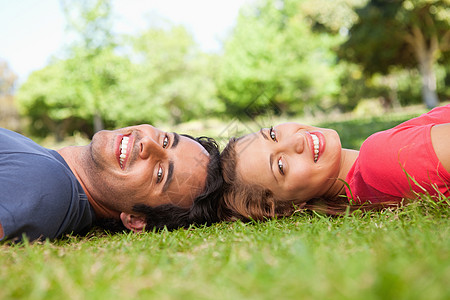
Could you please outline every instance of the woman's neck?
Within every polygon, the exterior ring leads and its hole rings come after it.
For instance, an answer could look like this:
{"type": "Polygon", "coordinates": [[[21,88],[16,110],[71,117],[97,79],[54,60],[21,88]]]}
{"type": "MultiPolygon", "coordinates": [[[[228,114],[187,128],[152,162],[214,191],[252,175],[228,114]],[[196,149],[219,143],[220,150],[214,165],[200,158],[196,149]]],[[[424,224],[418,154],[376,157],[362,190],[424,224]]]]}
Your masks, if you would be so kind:
{"type": "Polygon", "coordinates": [[[328,198],[334,198],[340,195],[346,195],[345,186],[346,178],[351,168],[355,162],[360,152],[356,150],[346,149],[341,149],[341,161],[340,170],[338,176],[333,185],[328,191],[325,196],[328,198]]]}

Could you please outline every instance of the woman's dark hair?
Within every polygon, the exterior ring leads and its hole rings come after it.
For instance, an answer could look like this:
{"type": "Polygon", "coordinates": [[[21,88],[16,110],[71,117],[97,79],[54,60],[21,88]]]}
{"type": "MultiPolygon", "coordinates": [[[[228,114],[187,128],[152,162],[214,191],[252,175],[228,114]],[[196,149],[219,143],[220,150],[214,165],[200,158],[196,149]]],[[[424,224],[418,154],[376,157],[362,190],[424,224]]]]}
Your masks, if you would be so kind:
{"type": "MultiPolygon", "coordinates": [[[[160,230],[166,227],[169,231],[180,228],[186,228],[190,225],[195,224],[205,224],[209,225],[219,221],[217,212],[220,199],[222,195],[222,186],[223,182],[220,164],[220,153],[218,145],[214,139],[204,136],[195,138],[189,135],[183,134],[181,135],[196,141],[209,153],[209,161],[207,167],[207,174],[205,187],[202,193],[195,198],[193,204],[190,208],[185,208],[170,204],[166,204],[153,207],[143,204],[137,204],[133,206],[133,211],[145,215],[147,225],[145,230],[160,230]]],[[[118,232],[127,230],[119,220],[103,219],[99,219],[95,225],[112,232],[118,232]]]]}

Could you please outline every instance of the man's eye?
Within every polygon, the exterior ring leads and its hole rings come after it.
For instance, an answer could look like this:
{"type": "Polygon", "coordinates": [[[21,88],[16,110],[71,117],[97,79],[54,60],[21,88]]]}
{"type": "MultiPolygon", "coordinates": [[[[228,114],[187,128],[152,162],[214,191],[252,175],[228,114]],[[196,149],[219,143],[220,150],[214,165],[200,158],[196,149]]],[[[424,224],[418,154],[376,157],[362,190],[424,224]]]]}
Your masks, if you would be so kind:
{"type": "Polygon", "coordinates": [[[275,130],[274,130],[272,126],[269,131],[270,138],[274,141],[277,142],[275,130]]]}
{"type": "Polygon", "coordinates": [[[278,161],[278,167],[281,175],[284,175],[283,163],[282,162],[281,157],[278,161]]]}
{"type": "Polygon", "coordinates": [[[169,143],[169,139],[167,135],[166,134],[163,140],[163,148],[167,148],[167,147],[169,143]]]}
{"type": "Polygon", "coordinates": [[[159,167],[157,174],[157,179],[156,183],[160,183],[163,177],[163,171],[162,167],[159,167]]]}

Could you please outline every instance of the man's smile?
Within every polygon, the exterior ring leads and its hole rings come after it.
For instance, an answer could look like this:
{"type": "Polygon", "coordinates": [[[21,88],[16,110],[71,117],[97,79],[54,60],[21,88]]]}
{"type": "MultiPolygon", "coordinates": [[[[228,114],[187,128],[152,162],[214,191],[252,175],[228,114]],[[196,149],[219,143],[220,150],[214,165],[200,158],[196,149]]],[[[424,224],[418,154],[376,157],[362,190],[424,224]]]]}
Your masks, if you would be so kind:
{"type": "Polygon", "coordinates": [[[117,158],[121,169],[124,170],[132,149],[134,140],[132,136],[128,136],[120,135],[119,138],[119,145],[116,151],[117,158]]]}

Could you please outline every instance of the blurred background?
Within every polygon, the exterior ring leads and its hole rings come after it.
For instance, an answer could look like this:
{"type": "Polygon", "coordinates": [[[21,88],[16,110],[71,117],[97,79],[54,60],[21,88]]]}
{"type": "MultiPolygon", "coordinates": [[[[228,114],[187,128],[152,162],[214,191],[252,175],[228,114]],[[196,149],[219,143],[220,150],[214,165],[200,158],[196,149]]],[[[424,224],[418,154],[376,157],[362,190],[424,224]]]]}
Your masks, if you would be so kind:
{"type": "Polygon", "coordinates": [[[197,135],[205,134],[217,137],[229,133],[236,119],[242,122],[250,120],[259,125],[262,117],[270,115],[284,120],[305,118],[316,119],[352,115],[381,114],[412,106],[428,109],[450,100],[450,0],[311,0],[181,1],[70,0],[14,1],[0,0],[0,126],[17,131],[37,139],[52,139],[56,144],[68,139],[71,143],[86,142],[96,131],[144,123],[197,135]]]}

